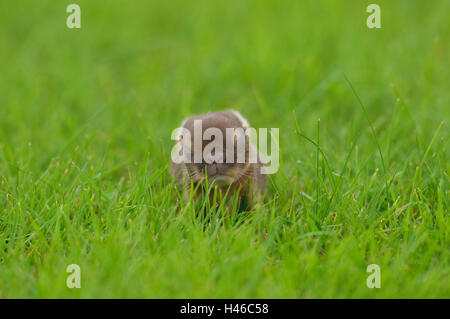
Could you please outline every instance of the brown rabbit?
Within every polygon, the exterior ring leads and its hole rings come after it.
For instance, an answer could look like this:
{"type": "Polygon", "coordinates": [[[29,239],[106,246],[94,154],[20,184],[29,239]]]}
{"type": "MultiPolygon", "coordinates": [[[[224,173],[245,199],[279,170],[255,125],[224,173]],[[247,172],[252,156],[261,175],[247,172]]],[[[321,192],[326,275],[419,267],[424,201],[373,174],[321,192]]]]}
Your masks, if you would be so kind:
{"type": "MultiPolygon", "coordinates": [[[[224,195],[228,192],[228,197],[233,194],[237,194],[241,205],[245,199],[248,208],[254,208],[265,191],[267,177],[263,172],[263,165],[256,150],[250,143],[247,135],[235,135],[227,144],[228,139],[222,138],[219,147],[211,151],[215,158],[208,160],[202,156],[200,161],[194,162],[194,149],[201,151],[203,156],[210,140],[205,140],[202,135],[201,140],[193,138],[195,134],[195,121],[201,121],[203,131],[213,128],[220,131],[223,136],[227,136],[227,129],[237,129],[243,132],[249,127],[248,123],[237,111],[228,110],[190,117],[184,120],[180,128],[189,133],[190,139],[180,135],[177,142],[180,148],[187,143],[190,151],[187,157],[183,159],[179,156],[177,161],[172,163],[171,173],[177,180],[180,190],[185,189],[184,200],[188,201],[192,183],[195,190],[199,184],[207,181],[224,195]],[[255,152],[256,161],[250,161],[250,152],[255,152]],[[237,145],[240,140],[245,146],[244,150],[237,145]],[[231,157],[232,161],[228,161],[231,157]]],[[[197,198],[202,195],[197,191],[193,196],[197,198]]],[[[210,192],[210,200],[214,194],[210,192]]]]}

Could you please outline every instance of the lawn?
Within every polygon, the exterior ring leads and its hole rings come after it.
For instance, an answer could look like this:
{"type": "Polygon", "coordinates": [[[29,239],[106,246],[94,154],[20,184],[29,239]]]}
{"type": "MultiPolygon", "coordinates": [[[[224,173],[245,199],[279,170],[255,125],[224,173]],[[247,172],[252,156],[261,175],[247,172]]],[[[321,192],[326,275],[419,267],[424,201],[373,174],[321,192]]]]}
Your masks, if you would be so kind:
{"type": "Polygon", "coordinates": [[[366,25],[368,1],[98,1],[76,0],[81,8],[81,29],[69,29],[66,24],[68,1],[0,1],[0,298],[450,298],[449,139],[450,30],[448,1],[375,1],[381,8],[381,29],[369,29],[366,25]],[[271,176],[263,208],[238,213],[211,209],[206,216],[197,213],[198,205],[182,203],[169,174],[172,132],[186,116],[230,108],[240,111],[255,128],[279,128],[280,169],[271,176]],[[81,288],[68,288],[66,267],[75,263],[81,268],[81,288]],[[366,284],[369,264],[380,265],[382,287],[370,289],[366,284]]]}

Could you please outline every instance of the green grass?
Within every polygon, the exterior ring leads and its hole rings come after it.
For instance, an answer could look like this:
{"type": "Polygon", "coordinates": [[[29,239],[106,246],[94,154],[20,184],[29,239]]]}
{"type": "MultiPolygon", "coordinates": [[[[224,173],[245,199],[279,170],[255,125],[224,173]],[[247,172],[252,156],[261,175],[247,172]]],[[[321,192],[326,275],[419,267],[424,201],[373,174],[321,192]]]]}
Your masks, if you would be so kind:
{"type": "Polygon", "coordinates": [[[365,26],[367,1],[136,1],[80,1],[83,28],[72,31],[65,26],[67,1],[1,1],[0,12],[0,297],[7,298],[203,297],[332,298],[450,298],[449,177],[448,147],[450,34],[449,1],[376,1],[381,7],[382,29],[369,29],[365,26]],[[209,212],[207,219],[197,215],[194,205],[181,205],[168,171],[171,147],[170,134],[186,116],[228,108],[239,110],[254,127],[280,127],[280,171],[272,177],[263,210],[227,215],[222,209],[209,212]],[[381,289],[369,289],[366,285],[366,265],[374,263],[381,266],[381,289]],[[66,266],[73,263],[81,266],[81,290],[66,287],[66,266]]]}

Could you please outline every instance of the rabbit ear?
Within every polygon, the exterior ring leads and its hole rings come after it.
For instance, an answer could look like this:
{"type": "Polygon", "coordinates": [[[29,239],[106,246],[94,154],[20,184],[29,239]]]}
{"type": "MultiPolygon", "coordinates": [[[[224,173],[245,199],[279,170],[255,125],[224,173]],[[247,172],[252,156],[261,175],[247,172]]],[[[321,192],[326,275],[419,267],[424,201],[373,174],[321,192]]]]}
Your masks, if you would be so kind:
{"type": "Polygon", "coordinates": [[[249,126],[248,122],[240,113],[236,111],[232,111],[232,112],[240,121],[245,131],[246,129],[250,127],[249,126]]]}

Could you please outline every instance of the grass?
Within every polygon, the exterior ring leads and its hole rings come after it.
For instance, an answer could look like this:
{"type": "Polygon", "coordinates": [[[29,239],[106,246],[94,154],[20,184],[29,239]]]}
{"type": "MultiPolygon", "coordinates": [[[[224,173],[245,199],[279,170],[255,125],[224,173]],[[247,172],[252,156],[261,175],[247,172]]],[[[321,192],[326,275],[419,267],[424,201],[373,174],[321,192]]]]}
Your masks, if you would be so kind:
{"type": "Polygon", "coordinates": [[[81,8],[82,29],[72,31],[65,26],[67,1],[1,1],[0,12],[0,297],[7,298],[186,298],[450,298],[449,177],[449,46],[448,1],[377,1],[381,8],[382,29],[369,29],[365,26],[367,1],[137,1],[77,1],[81,8]],[[170,134],[186,116],[229,107],[240,111],[254,127],[280,127],[280,171],[272,176],[264,209],[229,215],[222,209],[210,211],[206,219],[197,215],[195,205],[181,205],[168,171],[171,147],[170,134]],[[68,289],[66,267],[73,262],[81,266],[81,289],[68,289]],[[381,267],[381,289],[368,289],[366,267],[374,263],[381,267]]]}

